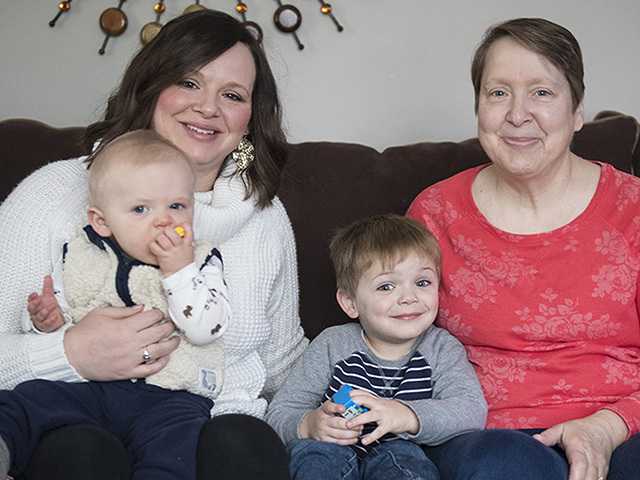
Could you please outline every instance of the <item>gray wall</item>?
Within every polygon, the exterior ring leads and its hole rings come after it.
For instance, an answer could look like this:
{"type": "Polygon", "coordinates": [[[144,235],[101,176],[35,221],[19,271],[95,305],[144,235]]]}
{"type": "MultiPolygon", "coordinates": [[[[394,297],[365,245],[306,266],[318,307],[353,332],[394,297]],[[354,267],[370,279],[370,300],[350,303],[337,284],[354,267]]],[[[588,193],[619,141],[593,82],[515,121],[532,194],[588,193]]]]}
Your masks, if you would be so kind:
{"type": "MultiPolygon", "coordinates": [[[[640,53],[640,0],[540,0],[533,2],[510,0],[455,1],[415,0],[331,0],[345,31],[339,34],[330,21],[319,13],[316,0],[290,0],[303,12],[303,24],[299,34],[306,48],[300,53],[291,37],[277,32],[271,20],[277,2],[265,0],[245,0],[249,7],[249,17],[262,25],[267,49],[278,80],[286,115],[286,126],[290,141],[323,140],[359,142],[378,148],[427,140],[459,140],[475,135],[472,92],[468,70],[473,50],[487,26],[497,21],[520,16],[544,16],[569,28],[581,43],[585,61],[587,89],[585,107],[588,119],[602,109],[619,110],[640,118],[640,53]]],[[[125,2],[124,9],[129,18],[129,28],[121,37],[111,40],[103,57],[96,54],[103,38],[96,21],[103,9],[117,5],[117,0],[77,0],[52,30],[47,24],[57,11],[55,0],[0,0],[0,118],[31,117],[59,126],[84,125],[99,118],[109,95],[138,44],[138,33],[143,24],[153,19],[153,0],[125,2]]],[[[190,0],[168,0],[164,22],[181,12],[190,0]]],[[[233,13],[235,0],[202,0],[203,5],[233,13]]]]}

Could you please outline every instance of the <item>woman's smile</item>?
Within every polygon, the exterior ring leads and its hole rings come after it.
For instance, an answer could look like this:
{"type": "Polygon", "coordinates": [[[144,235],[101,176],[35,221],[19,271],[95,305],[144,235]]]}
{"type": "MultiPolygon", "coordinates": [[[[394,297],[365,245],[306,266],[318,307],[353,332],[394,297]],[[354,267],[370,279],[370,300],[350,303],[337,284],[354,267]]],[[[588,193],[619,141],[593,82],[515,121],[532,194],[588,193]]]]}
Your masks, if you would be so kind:
{"type": "Polygon", "coordinates": [[[183,124],[189,132],[197,136],[199,136],[203,135],[209,137],[215,135],[216,131],[216,130],[209,128],[205,128],[189,123],[183,123],[183,124]]]}
{"type": "Polygon", "coordinates": [[[512,147],[519,148],[524,148],[533,146],[538,144],[539,138],[535,137],[521,136],[502,136],[501,138],[504,143],[512,147]]]}

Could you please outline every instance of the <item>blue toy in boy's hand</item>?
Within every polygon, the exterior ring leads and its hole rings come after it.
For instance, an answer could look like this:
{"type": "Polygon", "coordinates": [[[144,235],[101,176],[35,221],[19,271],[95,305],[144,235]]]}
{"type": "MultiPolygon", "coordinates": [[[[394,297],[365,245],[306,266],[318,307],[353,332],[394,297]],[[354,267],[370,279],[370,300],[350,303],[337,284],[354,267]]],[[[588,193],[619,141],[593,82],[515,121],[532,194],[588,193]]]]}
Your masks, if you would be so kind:
{"type": "Polygon", "coordinates": [[[342,414],[343,418],[350,420],[363,413],[367,412],[369,409],[358,404],[351,399],[349,392],[353,390],[351,386],[344,384],[339,390],[333,394],[332,399],[333,403],[345,405],[345,410],[342,414]]]}

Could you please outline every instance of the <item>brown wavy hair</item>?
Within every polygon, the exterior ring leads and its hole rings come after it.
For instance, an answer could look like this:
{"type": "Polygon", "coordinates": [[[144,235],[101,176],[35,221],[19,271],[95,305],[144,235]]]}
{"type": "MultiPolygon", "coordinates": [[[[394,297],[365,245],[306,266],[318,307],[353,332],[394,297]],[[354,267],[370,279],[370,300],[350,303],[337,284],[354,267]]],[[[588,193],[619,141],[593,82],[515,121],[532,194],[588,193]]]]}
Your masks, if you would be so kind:
{"type": "Polygon", "coordinates": [[[158,97],[166,88],[179,82],[221,55],[239,42],[248,47],[255,62],[256,74],[252,99],[252,115],[248,126],[250,139],[255,148],[255,159],[245,173],[246,198],[255,197],[256,204],[262,208],[269,206],[279,186],[281,172],[286,159],[286,142],[281,122],[282,117],[275,79],[263,50],[251,33],[237,20],[222,12],[211,10],[202,10],[177,17],[165,25],[154,39],[134,56],[126,70],[119,86],[109,98],[104,119],[89,126],[84,139],[85,147],[90,150],[98,141],[102,146],[120,135],[132,130],[150,128],[158,97]]]}

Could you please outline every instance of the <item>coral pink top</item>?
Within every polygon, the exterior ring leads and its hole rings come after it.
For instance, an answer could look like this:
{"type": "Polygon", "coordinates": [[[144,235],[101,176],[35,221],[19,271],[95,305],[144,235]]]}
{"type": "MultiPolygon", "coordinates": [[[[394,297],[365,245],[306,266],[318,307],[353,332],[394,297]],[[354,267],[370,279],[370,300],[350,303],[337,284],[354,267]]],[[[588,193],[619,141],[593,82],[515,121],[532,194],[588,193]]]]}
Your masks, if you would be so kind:
{"type": "Polygon", "coordinates": [[[610,409],[623,417],[632,435],[640,429],[640,323],[638,310],[640,259],[640,179],[616,170],[608,164],[602,164],[600,181],[594,196],[585,211],[564,227],[546,233],[522,235],[506,233],[493,227],[479,211],[472,198],[471,185],[481,167],[470,169],[426,189],[412,202],[407,215],[425,223],[439,240],[443,256],[439,325],[447,329],[463,343],[480,379],[489,407],[488,428],[546,428],[563,421],[586,416],[602,408],[610,409]]]}

